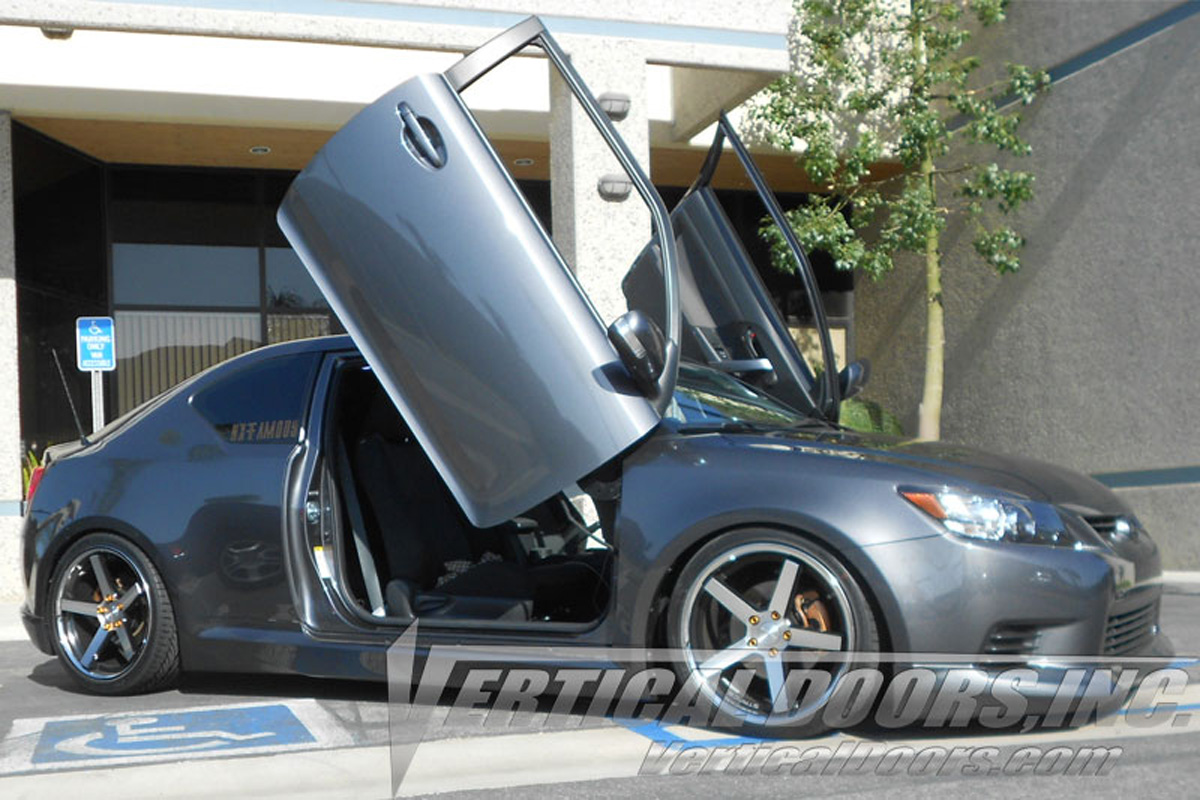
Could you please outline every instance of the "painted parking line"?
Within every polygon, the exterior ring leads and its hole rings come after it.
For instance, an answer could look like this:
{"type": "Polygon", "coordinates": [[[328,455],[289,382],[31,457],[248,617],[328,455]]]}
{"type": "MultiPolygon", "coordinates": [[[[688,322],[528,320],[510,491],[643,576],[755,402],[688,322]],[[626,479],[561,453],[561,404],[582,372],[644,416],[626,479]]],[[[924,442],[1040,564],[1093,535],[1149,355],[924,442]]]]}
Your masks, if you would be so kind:
{"type": "Polygon", "coordinates": [[[116,766],[178,760],[346,747],[354,743],[349,732],[314,699],[267,703],[253,703],[161,711],[143,711],[115,714],[16,720],[0,748],[0,776],[43,771],[116,766]]]}
{"type": "MultiPolygon", "coordinates": [[[[291,752],[227,760],[214,770],[211,760],[148,764],[87,771],[37,772],[0,779],[0,794],[7,799],[118,794],[126,800],[144,797],[207,798],[220,795],[288,798],[353,797],[378,798],[389,796],[389,748],[375,746],[324,751],[320,753],[291,752]]],[[[627,727],[617,726],[579,730],[441,739],[421,744],[400,790],[400,796],[423,796],[450,791],[503,789],[513,787],[597,781],[637,776],[658,745],[627,727]]],[[[1085,742],[1142,739],[1197,731],[1195,727],[1139,729],[1119,724],[1040,733],[984,736],[961,735],[943,738],[887,739],[878,742],[884,746],[913,748],[1040,745],[1046,747],[1085,742]]],[[[841,734],[794,743],[801,749],[812,747],[836,748],[843,742],[870,741],[841,734]]],[[[688,737],[697,742],[704,733],[689,730],[688,737]]]]}
{"type": "Polygon", "coordinates": [[[665,748],[731,748],[744,745],[781,747],[790,744],[801,750],[812,748],[836,749],[843,743],[874,744],[889,748],[929,748],[1058,746],[1095,741],[1133,740],[1200,732],[1200,715],[1192,710],[1200,708],[1200,686],[1194,685],[1161,701],[1176,704],[1167,724],[1148,725],[1145,720],[1146,708],[1125,709],[1096,723],[1075,728],[1030,731],[1026,733],[947,730],[944,735],[907,735],[903,732],[878,738],[842,733],[792,742],[738,736],[677,725],[662,726],[656,723],[629,723],[594,729],[448,739],[423,742],[416,751],[401,788],[401,796],[420,796],[452,791],[500,789],[518,786],[592,781],[635,776],[665,748]],[[535,760],[513,758],[514,753],[537,753],[535,760]]]}
{"type": "Polygon", "coordinates": [[[333,798],[341,800],[378,800],[389,796],[388,748],[377,746],[316,752],[289,752],[234,758],[216,764],[210,760],[177,761],[85,770],[28,773],[12,776],[0,776],[0,796],[7,800],[44,800],[48,798],[87,798],[118,797],[122,800],[137,800],[239,798],[302,800],[333,798]]]}
{"type": "Polygon", "coordinates": [[[679,744],[689,746],[720,747],[737,746],[745,744],[757,744],[767,740],[757,737],[732,735],[728,733],[690,727],[682,725],[664,725],[657,721],[651,722],[623,722],[630,731],[659,744],[666,745],[679,744]]]}
{"type": "MultiPolygon", "coordinates": [[[[67,720],[19,720],[12,733],[29,739],[23,774],[0,778],[0,794],[6,798],[58,796],[75,793],[93,795],[120,788],[122,797],[209,797],[227,790],[241,796],[285,797],[382,797],[388,795],[388,747],[337,747],[349,738],[314,700],[189,709],[194,712],[245,712],[246,718],[270,721],[271,734],[294,739],[267,748],[246,738],[244,747],[135,755],[35,765],[32,759],[43,736],[61,743],[64,727],[48,724],[67,720]],[[305,743],[279,706],[284,706],[313,739],[305,743]],[[215,770],[210,759],[245,755],[225,761],[215,770]]],[[[614,725],[597,728],[444,738],[421,743],[401,787],[401,795],[423,795],[456,790],[481,790],[635,777],[668,735],[677,744],[729,747],[729,735],[679,726],[639,730],[637,725],[614,725]]],[[[843,742],[873,742],[887,747],[1050,746],[1101,740],[1129,740],[1197,732],[1200,718],[1192,716],[1184,726],[1139,727],[1116,715],[1105,722],[1074,729],[1013,734],[950,733],[940,738],[895,736],[876,739],[840,734],[793,743],[800,748],[836,748],[843,742]]],[[[95,734],[97,719],[105,719],[107,743],[146,736],[145,747],[152,747],[151,734],[158,743],[200,741],[187,737],[168,739],[162,737],[199,732],[215,739],[264,733],[268,725],[236,727],[236,717],[207,715],[172,719],[183,711],[74,718],[95,734]],[[156,716],[154,726],[143,721],[156,716]]],[[[1200,702],[1198,691],[1192,687],[1174,699],[1183,712],[1200,702]]]]}
{"type": "Polygon", "coordinates": [[[941,737],[903,737],[872,739],[842,733],[794,742],[772,740],[768,743],[728,738],[707,738],[700,730],[672,731],[675,741],[671,744],[624,726],[564,732],[450,739],[422,743],[416,752],[399,791],[400,796],[422,796],[453,791],[504,789],[514,787],[635,777],[667,747],[696,747],[728,748],[742,744],[779,747],[790,744],[802,751],[812,748],[834,750],[844,743],[876,744],[881,747],[922,749],[994,746],[1015,747],[1030,745],[1049,747],[1088,742],[1141,739],[1198,732],[1200,724],[1193,721],[1185,726],[1136,727],[1117,717],[1109,723],[1055,731],[1041,731],[1024,734],[951,734],[941,737]],[[514,758],[515,753],[537,753],[535,759],[514,758]]]}

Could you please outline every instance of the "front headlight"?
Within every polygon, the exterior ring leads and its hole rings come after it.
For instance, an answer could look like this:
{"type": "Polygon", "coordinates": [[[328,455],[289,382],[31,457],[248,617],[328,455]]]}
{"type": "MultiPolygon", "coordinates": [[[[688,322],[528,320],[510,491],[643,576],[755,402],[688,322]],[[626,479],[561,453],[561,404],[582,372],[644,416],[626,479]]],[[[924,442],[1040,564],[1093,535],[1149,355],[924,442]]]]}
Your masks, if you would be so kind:
{"type": "Polygon", "coordinates": [[[948,531],[964,538],[1059,546],[1076,546],[1077,540],[1065,527],[1057,512],[1048,504],[946,490],[936,491],[901,489],[900,494],[913,505],[939,522],[948,531]]]}

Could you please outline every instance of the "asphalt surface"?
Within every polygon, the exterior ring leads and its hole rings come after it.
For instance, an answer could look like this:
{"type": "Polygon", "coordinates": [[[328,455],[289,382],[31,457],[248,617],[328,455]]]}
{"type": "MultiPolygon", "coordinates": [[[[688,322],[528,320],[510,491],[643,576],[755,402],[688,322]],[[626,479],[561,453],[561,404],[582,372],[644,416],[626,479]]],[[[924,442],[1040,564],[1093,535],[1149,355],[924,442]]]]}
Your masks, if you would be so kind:
{"type": "MultiPolygon", "coordinates": [[[[828,756],[800,775],[766,769],[725,769],[672,771],[671,752],[652,740],[662,734],[603,719],[561,731],[480,728],[469,719],[453,720],[448,708],[438,708],[413,758],[401,794],[448,797],[605,797],[625,794],[667,798],[712,795],[784,797],[873,793],[908,796],[1059,797],[1063,795],[1193,797],[1200,757],[1200,714],[1182,714],[1175,724],[1138,729],[1124,720],[1068,730],[997,733],[976,727],[957,732],[890,731],[868,727],[795,745],[801,752],[869,744],[894,755],[904,749],[931,754],[923,765],[896,759],[884,766],[828,756]],[[1099,747],[1110,754],[1102,775],[1058,774],[1049,750],[1099,747]],[[964,770],[958,761],[934,770],[928,761],[957,749],[987,758],[964,770]]],[[[18,638],[10,621],[0,623],[0,797],[98,796],[107,792],[123,797],[275,796],[385,797],[391,794],[387,695],[383,685],[250,676],[191,676],[176,690],[131,698],[103,698],[78,692],[56,661],[18,638]]],[[[1200,656],[1200,577],[1195,581],[1168,585],[1161,623],[1180,656],[1200,656]]],[[[713,734],[676,727],[670,735],[677,746],[762,748],[757,742],[715,740],[713,734]]],[[[1189,688],[1179,708],[1200,710],[1200,669],[1191,666],[1189,688]]]]}

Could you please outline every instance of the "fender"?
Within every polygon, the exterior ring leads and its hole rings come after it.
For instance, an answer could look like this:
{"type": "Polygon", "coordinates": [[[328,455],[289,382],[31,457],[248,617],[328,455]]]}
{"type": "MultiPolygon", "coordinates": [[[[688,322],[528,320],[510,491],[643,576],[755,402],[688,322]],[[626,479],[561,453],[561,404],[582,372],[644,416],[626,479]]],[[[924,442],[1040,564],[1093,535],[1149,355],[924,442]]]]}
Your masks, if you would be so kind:
{"type": "Polygon", "coordinates": [[[41,520],[31,514],[26,524],[36,526],[35,549],[38,554],[29,578],[33,594],[34,605],[31,610],[36,614],[43,615],[45,611],[50,580],[63,553],[78,540],[88,533],[97,532],[113,533],[129,540],[145,553],[161,575],[164,570],[156,545],[142,531],[116,518],[100,515],[91,515],[75,518],[65,525],[50,525],[56,517],[60,521],[73,504],[78,508],[79,500],[72,501],[51,514],[39,515],[41,520]],[[44,574],[39,574],[37,566],[51,566],[44,574]]]}
{"type": "Polygon", "coordinates": [[[711,540],[734,531],[750,528],[766,528],[810,539],[833,552],[858,580],[860,587],[881,615],[882,630],[889,645],[902,650],[908,647],[908,636],[897,598],[869,555],[870,551],[857,547],[846,533],[814,517],[782,509],[743,509],[711,517],[678,532],[646,572],[633,601],[631,640],[649,648],[664,644],[654,640],[658,619],[664,607],[657,601],[670,596],[676,576],[694,553],[711,540]]]}

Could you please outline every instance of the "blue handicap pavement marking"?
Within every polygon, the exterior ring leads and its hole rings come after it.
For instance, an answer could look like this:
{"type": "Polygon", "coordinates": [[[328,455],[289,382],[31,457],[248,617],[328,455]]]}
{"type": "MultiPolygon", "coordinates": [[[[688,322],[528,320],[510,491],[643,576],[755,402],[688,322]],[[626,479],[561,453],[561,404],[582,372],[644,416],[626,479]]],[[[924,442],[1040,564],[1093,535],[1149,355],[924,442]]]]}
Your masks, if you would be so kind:
{"type": "Polygon", "coordinates": [[[273,704],[247,707],[187,711],[135,716],[127,714],[79,719],[50,721],[45,724],[32,757],[33,764],[213,751],[231,751],[313,743],[315,737],[285,704],[273,704]]]}
{"type": "Polygon", "coordinates": [[[664,746],[676,744],[714,748],[764,743],[766,739],[748,736],[729,735],[721,736],[713,736],[705,731],[702,738],[691,738],[686,734],[691,730],[684,726],[664,726],[659,721],[617,720],[617,722],[631,731],[647,738],[654,742],[664,746]]]}

